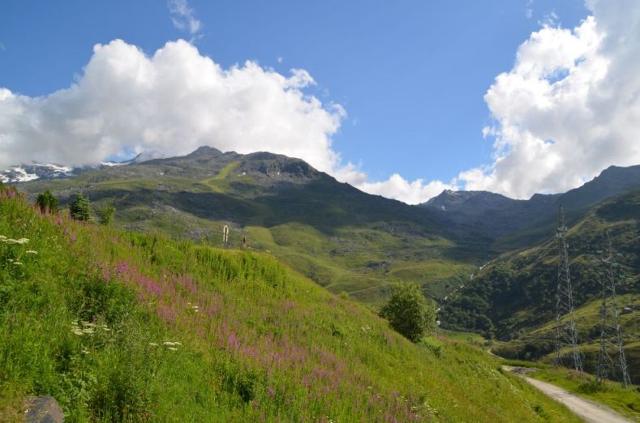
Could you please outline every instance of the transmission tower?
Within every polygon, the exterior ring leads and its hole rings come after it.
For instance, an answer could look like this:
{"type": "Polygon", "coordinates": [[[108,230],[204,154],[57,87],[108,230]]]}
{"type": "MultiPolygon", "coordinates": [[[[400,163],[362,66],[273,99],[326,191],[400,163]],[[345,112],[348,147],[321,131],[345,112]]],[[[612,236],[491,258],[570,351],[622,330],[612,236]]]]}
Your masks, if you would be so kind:
{"type": "Polygon", "coordinates": [[[596,378],[599,383],[606,378],[615,375],[617,366],[620,373],[622,383],[626,388],[631,383],[628,368],[624,351],[624,344],[619,319],[619,313],[616,290],[617,282],[617,276],[616,272],[617,264],[614,257],[612,243],[608,232],[607,234],[608,246],[608,252],[606,257],[602,261],[606,268],[606,273],[601,283],[600,332],[600,347],[596,372],[596,378]],[[615,358],[609,353],[611,350],[615,351],[615,358]]]}
{"type": "Polygon", "coordinates": [[[572,367],[579,372],[583,371],[582,356],[578,346],[578,338],[574,315],[573,292],[571,280],[566,234],[568,230],[565,222],[564,209],[560,206],[559,215],[559,221],[556,236],[558,243],[560,260],[558,268],[558,272],[556,298],[556,324],[555,365],[563,365],[563,350],[569,349],[571,354],[572,363],[572,367]]]}

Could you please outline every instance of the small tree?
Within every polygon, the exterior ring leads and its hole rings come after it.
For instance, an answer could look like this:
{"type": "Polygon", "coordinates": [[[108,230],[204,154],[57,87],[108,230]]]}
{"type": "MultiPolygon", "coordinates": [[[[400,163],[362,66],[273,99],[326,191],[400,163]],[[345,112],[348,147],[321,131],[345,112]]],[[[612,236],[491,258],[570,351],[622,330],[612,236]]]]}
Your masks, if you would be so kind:
{"type": "Polygon", "coordinates": [[[105,225],[109,225],[112,223],[115,213],[116,209],[113,205],[109,204],[97,210],[98,219],[100,224],[105,225]]]}
{"type": "Polygon", "coordinates": [[[417,284],[399,284],[393,288],[392,294],[389,300],[380,311],[380,315],[389,321],[392,327],[398,332],[413,342],[417,342],[428,332],[433,331],[435,327],[436,313],[434,304],[426,299],[417,284]]]}
{"type": "Polygon", "coordinates": [[[56,213],[58,210],[58,199],[54,196],[52,194],[49,190],[47,190],[37,196],[36,203],[42,213],[56,213]]]}
{"type": "Polygon", "coordinates": [[[72,199],[69,205],[70,214],[73,219],[83,221],[88,221],[90,218],[90,203],[88,199],[81,194],[76,194],[72,199]]]}

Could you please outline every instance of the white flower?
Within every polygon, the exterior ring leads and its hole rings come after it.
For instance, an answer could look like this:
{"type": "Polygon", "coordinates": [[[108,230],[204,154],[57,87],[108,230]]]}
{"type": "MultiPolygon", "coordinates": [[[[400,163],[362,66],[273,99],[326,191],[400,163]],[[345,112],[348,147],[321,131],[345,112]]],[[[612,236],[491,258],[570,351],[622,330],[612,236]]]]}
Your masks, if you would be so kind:
{"type": "Polygon", "coordinates": [[[173,347],[168,347],[168,350],[173,351],[177,351],[177,348],[173,347]]]}
{"type": "Polygon", "coordinates": [[[26,254],[35,255],[39,254],[38,253],[37,251],[33,250],[28,250],[27,249],[26,254]]]}
{"type": "Polygon", "coordinates": [[[8,238],[4,237],[6,238],[0,239],[0,241],[4,242],[8,244],[18,244],[22,245],[28,243],[29,241],[28,239],[24,238],[16,239],[8,238]]]}

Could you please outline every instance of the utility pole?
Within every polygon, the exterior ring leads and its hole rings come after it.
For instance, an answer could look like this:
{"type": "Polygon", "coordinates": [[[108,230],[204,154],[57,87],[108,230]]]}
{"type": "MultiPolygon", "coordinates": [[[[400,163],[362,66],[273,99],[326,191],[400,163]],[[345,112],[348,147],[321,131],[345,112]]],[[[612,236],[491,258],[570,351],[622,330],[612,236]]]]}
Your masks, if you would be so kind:
{"type": "Polygon", "coordinates": [[[570,351],[574,369],[581,372],[583,371],[582,356],[578,346],[578,338],[574,315],[573,288],[572,289],[568,250],[568,245],[566,240],[566,236],[568,229],[565,222],[564,210],[561,205],[559,212],[559,221],[556,236],[558,243],[560,261],[558,268],[557,288],[556,295],[556,324],[555,365],[562,365],[563,359],[562,349],[569,348],[570,351]]]}
{"type": "Polygon", "coordinates": [[[608,232],[607,231],[608,251],[607,256],[601,261],[606,267],[606,273],[604,278],[601,283],[600,332],[600,347],[596,372],[597,383],[601,383],[604,379],[613,375],[617,366],[619,369],[622,383],[626,388],[631,384],[628,367],[624,351],[624,345],[621,327],[620,327],[616,288],[617,284],[617,277],[616,273],[617,263],[615,262],[612,243],[608,232]],[[610,349],[616,350],[617,364],[609,353],[610,349]]]}

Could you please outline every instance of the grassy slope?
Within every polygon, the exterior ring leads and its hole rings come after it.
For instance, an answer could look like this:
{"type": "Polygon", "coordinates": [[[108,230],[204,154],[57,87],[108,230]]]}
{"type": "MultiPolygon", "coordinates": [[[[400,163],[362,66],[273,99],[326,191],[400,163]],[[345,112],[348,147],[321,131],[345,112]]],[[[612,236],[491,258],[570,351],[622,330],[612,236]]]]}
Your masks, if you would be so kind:
{"type": "Polygon", "coordinates": [[[345,292],[359,300],[377,306],[385,298],[390,284],[398,282],[415,282],[423,286],[426,294],[440,299],[466,279],[474,269],[473,260],[458,255],[461,247],[439,235],[436,230],[424,231],[429,226],[425,211],[353,191],[332,180],[322,177],[310,183],[284,189],[270,178],[256,180],[243,172],[237,158],[218,170],[210,170],[214,175],[199,179],[202,175],[186,168],[184,176],[181,168],[165,167],[160,164],[146,164],[119,169],[91,172],[70,179],[51,181],[37,181],[22,186],[33,194],[49,189],[62,198],[83,190],[98,207],[113,201],[117,209],[117,221],[122,229],[149,232],[161,232],[176,238],[188,238],[220,247],[223,224],[231,224],[230,245],[239,247],[245,235],[251,248],[272,253],[289,265],[335,293],[345,292]],[[265,183],[274,183],[276,187],[263,187],[265,183]]]}
{"type": "Polygon", "coordinates": [[[19,200],[7,199],[6,192],[0,200],[0,234],[14,239],[29,238],[27,245],[0,243],[0,421],[19,420],[22,399],[29,394],[52,394],[62,403],[69,421],[103,420],[156,421],[514,421],[573,421],[566,411],[514,378],[500,374],[496,362],[477,349],[445,338],[415,346],[388,329],[386,323],[361,306],[331,294],[266,255],[218,249],[73,222],[64,216],[41,216],[19,200]]]}

